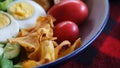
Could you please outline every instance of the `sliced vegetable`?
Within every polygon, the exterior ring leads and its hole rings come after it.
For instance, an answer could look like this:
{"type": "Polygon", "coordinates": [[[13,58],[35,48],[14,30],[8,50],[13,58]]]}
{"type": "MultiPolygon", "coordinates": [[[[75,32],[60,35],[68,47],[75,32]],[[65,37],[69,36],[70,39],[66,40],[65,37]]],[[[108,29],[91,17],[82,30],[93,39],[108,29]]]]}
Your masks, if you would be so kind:
{"type": "Polygon", "coordinates": [[[8,43],[7,44],[4,49],[4,58],[10,59],[14,58],[18,56],[20,52],[20,45],[16,44],[12,44],[8,43]]]}
{"type": "Polygon", "coordinates": [[[0,68],[13,68],[13,62],[12,61],[5,58],[2,58],[0,65],[1,63],[1,67],[0,68]]]}

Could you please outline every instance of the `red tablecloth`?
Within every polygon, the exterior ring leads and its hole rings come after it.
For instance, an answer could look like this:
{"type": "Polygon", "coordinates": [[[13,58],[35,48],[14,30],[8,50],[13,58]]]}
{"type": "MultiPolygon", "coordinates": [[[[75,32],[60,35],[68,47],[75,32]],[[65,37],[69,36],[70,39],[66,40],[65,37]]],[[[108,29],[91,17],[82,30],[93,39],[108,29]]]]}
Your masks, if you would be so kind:
{"type": "MultiPolygon", "coordinates": [[[[120,68],[120,2],[119,3],[115,2],[111,2],[114,1],[115,1],[115,0],[111,0],[110,5],[110,17],[106,26],[98,38],[89,46],[81,53],[79,55],[77,58],[77,59],[70,61],[69,62],[58,67],[59,68],[120,68]]],[[[116,1],[120,1],[119,0],[116,0],[116,1]]]]}

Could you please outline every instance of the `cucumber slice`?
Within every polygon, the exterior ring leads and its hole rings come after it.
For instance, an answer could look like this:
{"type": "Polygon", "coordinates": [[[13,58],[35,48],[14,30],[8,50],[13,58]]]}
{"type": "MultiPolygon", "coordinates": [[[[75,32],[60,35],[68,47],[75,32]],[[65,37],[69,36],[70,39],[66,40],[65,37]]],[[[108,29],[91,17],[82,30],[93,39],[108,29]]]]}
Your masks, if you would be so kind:
{"type": "Polygon", "coordinates": [[[12,61],[5,58],[2,58],[1,63],[1,67],[0,68],[13,68],[13,62],[12,61]]]}
{"type": "Polygon", "coordinates": [[[12,59],[18,56],[20,52],[20,45],[18,44],[13,44],[7,43],[7,44],[4,48],[4,53],[3,57],[8,59],[12,59]]]}

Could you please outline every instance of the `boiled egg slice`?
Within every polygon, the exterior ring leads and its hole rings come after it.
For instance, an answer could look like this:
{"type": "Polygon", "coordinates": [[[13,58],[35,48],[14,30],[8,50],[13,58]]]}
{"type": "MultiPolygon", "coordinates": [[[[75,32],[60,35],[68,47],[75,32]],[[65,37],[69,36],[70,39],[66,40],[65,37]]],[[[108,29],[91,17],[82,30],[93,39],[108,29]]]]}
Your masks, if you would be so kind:
{"type": "Polygon", "coordinates": [[[18,22],[21,29],[24,28],[29,28],[34,26],[38,17],[41,16],[45,16],[46,14],[46,13],[42,6],[41,6],[35,2],[31,0],[26,0],[28,1],[22,0],[17,0],[19,1],[14,1],[11,3],[9,5],[7,9],[8,13],[12,15],[18,22]]]}
{"type": "Polygon", "coordinates": [[[7,41],[8,38],[16,37],[19,31],[19,26],[17,22],[12,16],[5,12],[0,11],[0,42],[4,42],[7,41]]]}

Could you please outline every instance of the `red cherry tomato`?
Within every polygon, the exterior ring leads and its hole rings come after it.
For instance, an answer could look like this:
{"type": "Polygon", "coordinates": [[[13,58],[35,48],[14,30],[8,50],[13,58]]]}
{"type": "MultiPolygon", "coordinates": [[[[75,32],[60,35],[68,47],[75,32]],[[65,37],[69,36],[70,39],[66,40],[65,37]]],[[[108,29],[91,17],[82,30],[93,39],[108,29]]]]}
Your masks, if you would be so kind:
{"type": "Polygon", "coordinates": [[[52,7],[50,8],[47,14],[52,15],[56,20],[55,24],[57,24],[58,22],[67,21],[65,20],[70,20],[74,22],[79,25],[80,24],[87,18],[88,14],[88,8],[84,2],[75,0],[72,0],[68,1],[62,1],[56,4],[52,7]]]}
{"type": "Polygon", "coordinates": [[[57,41],[59,43],[65,40],[68,40],[73,43],[79,36],[79,28],[78,27],[74,22],[70,21],[65,21],[58,23],[54,28],[54,37],[57,37],[58,38],[57,41]]]}

